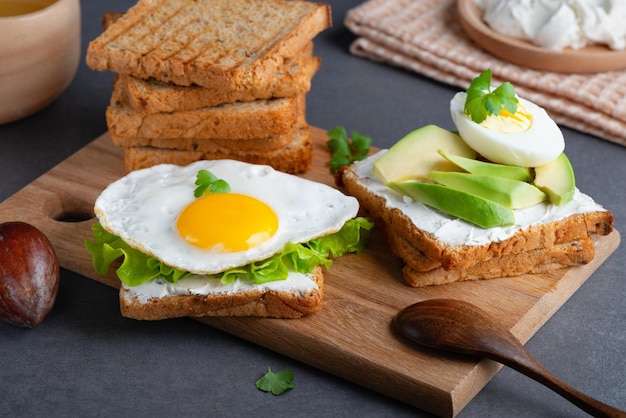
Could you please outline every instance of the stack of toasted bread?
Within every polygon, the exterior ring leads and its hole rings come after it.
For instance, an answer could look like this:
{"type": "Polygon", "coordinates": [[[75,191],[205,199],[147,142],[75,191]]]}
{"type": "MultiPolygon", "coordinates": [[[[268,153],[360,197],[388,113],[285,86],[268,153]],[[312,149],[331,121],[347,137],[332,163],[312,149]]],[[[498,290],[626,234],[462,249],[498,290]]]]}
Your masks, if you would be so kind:
{"type": "Polygon", "coordinates": [[[516,224],[512,226],[483,229],[437,211],[419,203],[406,201],[402,196],[384,185],[371,175],[374,156],[344,168],[337,174],[337,182],[347,193],[356,197],[362,206],[376,221],[377,227],[384,231],[392,251],[402,261],[404,282],[413,287],[444,284],[461,281],[549,273],[559,269],[589,263],[596,255],[592,236],[607,235],[613,231],[613,214],[577,190],[573,201],[560,207],[544,203],[526,209],[516,210],[516,224]]]}
{"type": "Polygon", "coordinates": [[[330,8],[325,4],[302,1],[268,0],[141,0],[122,15],[106,15],[104,22],[106,30],[88,46],[86,63],[94,70],[118,72],[106,118],[112,142],[125,149],[125,169],[131,171],[161,163],[184,165],[203,159],[235,159],[252,163],[270,165],[281,172],[296,173],[308,170],[312,162],[312,147],[305,115],[305,104],[312,78],[320,66],[320,58],[313,56],[312,38],[331,25],[330,8]]]}

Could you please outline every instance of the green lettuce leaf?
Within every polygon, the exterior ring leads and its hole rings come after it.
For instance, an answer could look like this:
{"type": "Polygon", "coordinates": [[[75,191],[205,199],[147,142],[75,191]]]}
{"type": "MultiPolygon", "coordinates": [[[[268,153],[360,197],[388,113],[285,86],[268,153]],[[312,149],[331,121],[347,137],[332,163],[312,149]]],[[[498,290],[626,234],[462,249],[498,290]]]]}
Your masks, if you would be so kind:
{"type": "MultiPolygon", "coordinates": [[[[332,264],[331,257],[335,258],[347,253],[359,253],[365,248],[375,225],[368,218],[357,217],[346,222],[340,231],[302,244],[287,243],[281,252],[267,259],[232,269],[211,277],[221,278],[222,283],[227,284],[238,278],[244,279],[256,284],[287,279],[289,271],[293,271],[308,274],[318,265],[322,265],[329,269],[332,264]]],[[[158,277],[163,278],[166,282],[174,283],[191,273],[179,270],[166,265],[157,259],[131,247],[120,238],[104,230],[100,223],[95,223],[92,227],[93,240],[85,239],[84,246],[91,253],[94,270],[101,275],[106,275],[112,263],[121,258],[124,258],[116,271],[118,278],[127,286],[137,286],[158,277]]]]}
{"type": "MultiPolygon", "coordinates": [[[[280,254],[278,254],[260,262],[256,262],[240,267],[230,269],[225,272],[221,273],[221,281],[224,285],[232,282],[237,278],[239,278],[250,281],[256,284],[260,284],[272,281],[283,280],[287,279],[288,275],[288,271],[286,265],[280,261],[280,254]]],[[[220,275],[216,275],[216,277],[220,277],[220,275]]]]}
{"type": "Polygon", "coordinates": [[[373,222],[366,218],[361,217],[357,217],[345,223],[341,230],[337,233],[328,235],[309,241],[308,246],[314,249],[321,254],[329,254],[333,257],[336,258],[346,253],[360,253],[366,246],[374,226],[373,222]]]}
{"type": "Polygon", "coordinates": [[[86,239],[83,244],[91,254],[94,268],[99,275],[106,275],[111,264],[118,259],[124,257],[123,261],[116,271],[118,278],[128,286],[136,286],[161,276],[166,281],[173,283],[188,275],[188,272],[181,271],[163,264],[159,260],[131,247],[120,238],[106,231],[99,223],[95,223],[92,228],[93,241],[86,239]]]}

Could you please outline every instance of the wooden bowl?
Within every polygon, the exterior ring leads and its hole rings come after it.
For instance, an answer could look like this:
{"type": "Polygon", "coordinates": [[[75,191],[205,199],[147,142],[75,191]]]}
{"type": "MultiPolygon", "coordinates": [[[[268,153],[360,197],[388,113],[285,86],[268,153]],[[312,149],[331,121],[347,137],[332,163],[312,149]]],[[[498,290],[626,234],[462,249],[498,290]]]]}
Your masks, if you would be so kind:
{"type": "Polygon", "coordinates": [[[562,51],[554,51],[542,48],[525,41],[506,36],[496,32],[482,21],[482,10],[471,0],[458,0],[458,7],[460,23],[470,38],[484,49],[497,57],[518,65],[540,70],[564,73],[590,73],[626,69],[626,50],[612,50],[607,47],[599,45],[576,49],[566,49],[562,51]]]}
{"type": "Polygon", "coordinates": [[[28,116],[47,106],[62,93],[72,80],[78,67],[80,55],[80,0],[20,0],[20,6],[31,5],[37,10],[9,16],[0,15],[0,124],[11,122],[28,116]]]}

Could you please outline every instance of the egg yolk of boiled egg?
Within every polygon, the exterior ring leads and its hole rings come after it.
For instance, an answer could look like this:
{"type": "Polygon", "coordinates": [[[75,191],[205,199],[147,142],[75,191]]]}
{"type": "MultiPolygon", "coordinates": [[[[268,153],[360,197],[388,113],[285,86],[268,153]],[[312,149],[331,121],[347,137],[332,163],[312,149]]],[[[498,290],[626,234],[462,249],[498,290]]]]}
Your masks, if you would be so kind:
{"type": "Polygon", "coordinates": [[[525,99],[518,98],[518,107],[516,113],[512,114],[504,110],[497,115],[489,115],[486,120],[479,124],[474,122],[464,111],[466,92],[459,92],[453,98],[450,106],[452,118],[463,140],[472,148],[484,157],[493,162],[502,164],[529,167],[536,167],[547,163],[555,159],[563,152],[565,144],[561,130],[544,109],[525,99]]]}
{"type": "Polygon", "coordinates": [[[268,205],[253,197],[246,195],[234,193],[217,193],[204,195],[184,208],[178,218],[176,223],[179,234],[189,243],[197,247],[223,252],[233,252],[244,251],[264,242],[273,236],[278,227],[278,218],[275,213],[268,205]]]}
{"type": "Polygon", "coordinates": [[[479,125],[489,130],[508,134],[524,132],[531,128],[533,122],[533,118],[531,113],[521,102],[518,106],[517,111],[513,114],[503,108],[498,115],[490,115],[479,125]]]}

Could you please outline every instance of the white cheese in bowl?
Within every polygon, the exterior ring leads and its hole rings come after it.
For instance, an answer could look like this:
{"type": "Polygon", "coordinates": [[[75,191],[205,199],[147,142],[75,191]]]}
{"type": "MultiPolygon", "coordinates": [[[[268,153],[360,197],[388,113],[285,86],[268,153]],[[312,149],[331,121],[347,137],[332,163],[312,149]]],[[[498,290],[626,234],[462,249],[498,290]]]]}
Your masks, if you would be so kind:
{"type": "Polygon", "coordinates": [[[622,0],[473,0],[483,11],[483,19],[492,29],[504,35],[526,40],[546,49],[559,50],[566,48],[578,49],[589,45],[600,44],[615,50],[626,49],[626,1],[622,0]]]}

